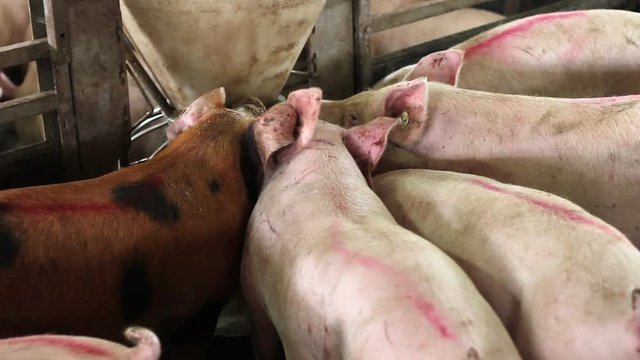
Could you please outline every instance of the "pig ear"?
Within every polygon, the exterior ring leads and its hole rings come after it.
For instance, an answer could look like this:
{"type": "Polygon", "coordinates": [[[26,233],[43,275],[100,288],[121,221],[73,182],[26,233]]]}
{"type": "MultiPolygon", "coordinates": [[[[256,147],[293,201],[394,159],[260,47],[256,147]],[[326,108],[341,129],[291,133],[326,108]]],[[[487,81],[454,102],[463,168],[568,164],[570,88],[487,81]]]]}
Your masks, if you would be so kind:
{"type": "Polygon", "coordinates": [[[254,134],[260,158],[263,164],[265,177],[272,173],[279,164],[302,149],[310,143],[314,135],[320,107],[321,95],[320,89],[313,88],[291,92],[286,104],[276,104],[259,119],[255,127],[254,134]]]}
{"type": "Polygon", "coordinates": [[[353,157],[360,168],[368,183],[371,187],[371,174],[384,152],[387,145],[388,138],[391,131],[398,123],[398,119],[386,117],[381,117],[363,125],[354,127],[346,131],[343,140],[345,145],[353,157]]]}
{"type": "Polygon", "coordinates": [[[456,86],[458,75],[460,71],[464,55],[464,51],[455,49],[451,49],[430,54],[422,58],[416,65],[413,70],[406,75],[404,79],[406,81],[413,80],[422,77],[426,77],[431,81],[435,81],[456,86]]]}
{"type": "Polygon", "coordinates": [[[298,90],[290,93],[287,99],[287,103],[295,109],[300,116],[297,131],[297,137],[294,146],[299,149],[307,145],[312,139],[314,135],[317,121],[319,115],[322,96],[322,91],[318,88],[308,88],[310,89],[298,90]]]}
{"type": "Polygon", "coordinates": [[[421,78],[407,82],[403,82],[387,88],[387,92],[384,96],[384,115],[395,118],[402,117],[402,126],[395,129],[391,135],[390,140],[400,145],[408,147],[414,144],[422,135],[427,122],[428,88],[427,79],[421,78]]]}
{"type": "Polygon", "coordinates": [[[178,119],[175,120],[172,125],[167,128],[167,138],[172,139],[192,127],[205,117],[206,114],[211,110],[215,108],[221,108],[225,106],[226,98],[226,94],[224,88],[220,87],[209,92],[201,96],[185,109],[178,119]]]}

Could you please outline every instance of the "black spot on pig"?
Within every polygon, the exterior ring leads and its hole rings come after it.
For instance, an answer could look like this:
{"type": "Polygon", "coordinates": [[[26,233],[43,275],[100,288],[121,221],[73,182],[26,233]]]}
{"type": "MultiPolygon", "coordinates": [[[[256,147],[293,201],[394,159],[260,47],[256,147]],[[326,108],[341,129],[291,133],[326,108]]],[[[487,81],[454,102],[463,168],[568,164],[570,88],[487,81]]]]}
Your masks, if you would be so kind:
{"type": "Polygon", "coordinates": [[[628,45],[631,45],[636,47],[640,47],[640,45],[635,41],[627,35],[625,35],[625,40],[628,45]]]}
{"type": "Polygon", "coordinates": [[[476,349],[472,347],[468,349],[467,358],[469,360],[479,360],[480,358],[478,353],[476,349]]]}
{"type": "Polygon", "coordinates": [[[251,203],[255,203],[258,198],[260,187],[260,181],[261,166],[259,158],[253,129],[254,129],[253,123],[248,129],[241,143],[240,160],[241,171],[248,199],[251,203]]]}
{"type": "Polygon", "coordinates": [[[12,266],[16,261],[20,248],[20,243],[18,239],[3,219],[4,215],[9,209],[8,205],[0,203],[0,268],[6,268],[12,266]]]}
{"type": "Polygon", "coordinates": [[[558,123],[554,123],[552,126],[554,134],[555,135],[560,135],[571,131],[575,129],[580,126],[580,122],[578,121],[574,121],[572,122],[558,123]]]}
{"type": "Polygon", "coordinates": [[[164,194],[158,181],[150,180],[121,185],[112,189],[112,200],[119,205],[132,208],[145,214],[155,221],[168,224],[175,223],[179,220],[179,211],[176,204],[169,201],[164,194]]]}
{"type": "Polygon", "coordinates": [[[637,289],[637,288],[633,290],[631,295],[632,309],[635,310],[637,309],[640,304],[640,289],[637,289]]]}
{"type": "Polygon", "coordinates": [[[220,192],[221,188],[220,184],[217,179],[213,178],[208,184],[208,186],[210,190],[214,195],[220,192]]]}
{"type": "Polygon", "coordinates": [[[127,322],[133,321],[142,315],[149,307],[151,303],[152,292],[152,288],[144,261],[139,257],[136,256],[126,263],[122,275],[120,297],[121,308],[123,319],[127,322]]]}

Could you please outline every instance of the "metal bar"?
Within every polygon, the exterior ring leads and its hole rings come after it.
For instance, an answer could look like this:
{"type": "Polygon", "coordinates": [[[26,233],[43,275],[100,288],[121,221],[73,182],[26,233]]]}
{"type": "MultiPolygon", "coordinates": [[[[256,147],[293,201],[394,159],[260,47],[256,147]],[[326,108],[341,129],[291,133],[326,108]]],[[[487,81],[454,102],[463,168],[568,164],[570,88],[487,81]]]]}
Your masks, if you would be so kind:
{"type": "Polygon", "coordinates": [[[147,125],[155,121],[164,117],[164,116],[161,112],[159,113],[155,110],[159,108],[156,108],[151,111],[147,112],[144,116],[133,125],[131,131],[131,135],[134,135],[147,125]]]}
{"type": "Polygon", "coordinates": [[[370,39],[371,37],[371,15],[370,0],[354,0],[353,5],[354,42],[354,59],[355,91],[358,92],[365,90],[368,85],[371,84],[372,74],[372,63],[370,39]]]}
{"type": "MultiPolygon", "coordinates": [[[[626,5],[626,0],[564,0],[553,4],[541,7],[524,12],[497,22],[492,23],[421,44],[398,51],[374,57],[372,63],[372,78],[377,80],[392,72],[405,66],[417,63],[424,56],[431,53],[447,49],[480,33],[502,24],[526,17],[542,13],[600,8],[614,8],[626,5]]],[[[369,82],[367,86],[373,83],[369,82]]]]}
{"type": "MultiPolygon", "coordinates": [[[[62,164],[65,178],[70,179],[76,179],[80,177],[80,162],[75,114],[71,89],[69,65],[70,61],[69,24],[69,15],[70,5],[69,0],[44,0],[44,10],[46,25],[46,34],[51,50],[51,62],[53,69],[53,80],[59,104],[57,114],[62,164]]],[[[45,133],[48,142],[55,138],[53,130],[49,128],[48,119],[45,119],[45,133]]],[[[39,80],[41,89],[48,88],[45,80],[39,72],[39,80]]],[[[43,0],[30,0],[32,15],[34,4],[42,3],[43,0]]]]}
{"type": "Polygon", "coordinates": [[[381,15],[375,16],[371,19],[371,23],[372,33],[375,33],[419,21],[431,17],[443,14],[452,11],[467,7],[492,1],[493,0],[431,0],[422,5],[414,6],[397,12],[393,12],[381,15]]]}
{"type": "Polygon", "coordinates": [[[35,40],[22,42],[2,47],[0,47],[0,68],[3,68],[26,63],[33,60],[45,58],[49,56],[49,46],[46,39],[37,39],[35,40]]]}
{"type": "Polygon", "coordinates": [[[59,104],[55,92],[51,90],[23,97],[0,103],[0,124],[7,123],[35,115],[49,112],[55,110],[59,104]]]}
{"type": "MultiPolygon", "coordinates": [[[[141,89],[142,85],[128,62],[126,62],[126,65],[129,76],[133,79],[139,89],[141,89]]],[[[147,94],[143,91],[141,91],[141,93],[144,98],[146,102],[151,108],[155,108],[157,104],[153,104],[153,103],[147,94]]],[[[140,119],[135,120],[139,122],[140,119]]]]}
{"type": "Polygon", "coordinates": [[[309,86],[319,86],[323,91],[323,98],[330,99],[341,99],[350,96],[354,93],[354,48],[353,9],[352,0],[327,0],[326,4],[317,21],[308,42],[309,48],[308,64],[309,86]]]}
{"type": "Polygon", "coordinates": [[[133,141],[145,135],[146,134],[151,132],[155,130],[166,126],[170,123],[166,120],[158,124],[152,126],[137,133],[131,137],[131,141],[133,141]]]}
{"type": "MultiPolygon", "coordinates": [[[[53,65],[50,57],[51,53],[47,33],[46,12],[43,0],[29,0],[32,34],[35,42],[43,40],[46,44],[48,57],[37,60],[35,68],[38,76],[37,80],[39,91],[53,91],[55,83],[53,65]]],[[[45,141],[50,141],[60,137],[58,116],[58,112],[45,112],[42,118],[45,137],[45,141]]],[[[34,71],[31,67],[29,71],[34,71]]]]}
{"type": "Polygon", "coordinates": [[[0,174],[3,168],[12,166],[16,162],[47,154],[54,154],[60,151],[60,145],[59,141],[49,141],[51,142],[40,143],[6,151],[7,152],[2,152],[2,156],[0,156],[0,174]]]}
{"type": "Polygon", "coordinates": [[[508,16],[511,15],[515,14],[520,11],[521,6],[520,1],[521,0],[504,0],[503,3],[503,14],[508,16]]]}
{"type": "Polygon", "coordinates": [[[153,102],[159,106],[162,112],[168,117],[175,118],[180,112],[170,103],[157,87],[152,79],[146,71],[135,55],[133,44],[128,34],[124,31],[123,41],[125,45],[125,59],[133,74],[142,91],[150,97],[153,102]]]}

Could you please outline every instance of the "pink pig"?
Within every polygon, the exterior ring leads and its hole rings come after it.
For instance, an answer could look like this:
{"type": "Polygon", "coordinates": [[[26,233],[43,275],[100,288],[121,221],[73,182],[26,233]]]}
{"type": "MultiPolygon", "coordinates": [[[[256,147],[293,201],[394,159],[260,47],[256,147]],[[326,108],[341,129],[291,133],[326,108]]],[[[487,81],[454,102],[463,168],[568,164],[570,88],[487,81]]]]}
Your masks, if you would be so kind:
{"type": "Polygon", "coordinates": [[[415,66],[405,67],[374,86],[377,89],[401,80],[407,81],[426,76],[431,80],[450,84],[461,88],[513,94],[575,98],[640,94],[640,14],[631,11],[597,9],[584,11],[561,12],[532,16],[505,24],[480,34],[447,50],[434,53],[425,57],[415,66]]]}
{"type": "Polygon", "coordinates": [[[565,197],[619,229],[639,247],[640,241],[640,183],[640,95],[606,98],[582,99],[562,99],[499,94],[461,89],[423,79],[418,79],[374,91],[364,92],[346,100],[335,102],[324,101],[321,113],[323,119],[346,126],[363,124],[380,116],[399,116],[403,111],[408,114],[409,124],[406,128],[397,128],[389,135],[394,146],[390,146],[381,163],[382,171],[407,168],[424,168],[446,170],[483,175],[500,181],[538,189],[565,197]],[[401,107],[394,99],[405,99],[401,107]]]}
{"type": "Polygon", "coordinates": [[[147,329],[138,327],[129,327],[125,332],[125,337],[136,345],[132,348],[101,339],[79,336],[47,335],[42,335],[12,338],[0,340],[0,359],[5,360],[36,360],[40,359],[55,360],[150,360],[159,360],[161,350],[159,340],[153,332],[147,329]]]}
{"type": "Polygon", "coordinates": [[[374,177],[374,189],[399,223],[429,240],[457,261],[473,280],[480,291],[493,307],[509,330],[523,358],[535,360],[583,360],[610,359],[623,360],[640,359],[640,252],[618,231],[574,204],[557,196],[524,187],[503,184],[481,176],[430,170],[403,170],[374,177]]]}
{"type": "Polygon", "coordinates": [[[263,189],[248,225],[241,275],[243,287],[252,315],[254,348],[258,359],[288,358],[295,359],[519,359],[518,353],[499,320],[462,270],[449,258],[429,242],[399,226],[367,184],[370,171],[383,153],[389,131],[397,124],[393,118],[379,118],[368,124],[348,130],[317,120],[321,95],[317,88],[290,93],[287,103],[274,106],[254,126],[253,133],[265,174],[263,189]]]}

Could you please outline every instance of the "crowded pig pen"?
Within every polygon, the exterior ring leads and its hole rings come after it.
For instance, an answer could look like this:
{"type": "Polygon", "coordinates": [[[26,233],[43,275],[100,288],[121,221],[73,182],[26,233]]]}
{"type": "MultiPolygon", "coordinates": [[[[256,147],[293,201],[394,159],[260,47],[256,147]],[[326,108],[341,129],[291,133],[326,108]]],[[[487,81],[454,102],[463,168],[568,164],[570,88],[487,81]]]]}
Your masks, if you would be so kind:
{"type": "Polygon", "coordinates": [[[0,0],[0,359],[594,359],[640,359],[640,17],[638,1],[620,0],[101,0],[0,0]]]}

